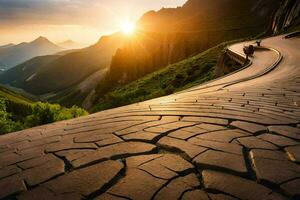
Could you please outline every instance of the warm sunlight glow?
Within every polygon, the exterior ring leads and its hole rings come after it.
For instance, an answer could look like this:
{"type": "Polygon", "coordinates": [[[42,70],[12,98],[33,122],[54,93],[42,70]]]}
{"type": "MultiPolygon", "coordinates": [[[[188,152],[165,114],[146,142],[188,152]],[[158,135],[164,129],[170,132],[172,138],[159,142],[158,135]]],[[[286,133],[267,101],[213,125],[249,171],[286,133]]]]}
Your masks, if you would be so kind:
{"type": "Polygon", "coordinates": [[[126,21],[122,24],[122,32],[127,35],[130,35],[134,33],[136,26],[135,28],[135,24],[134,22],[126,21]]]}

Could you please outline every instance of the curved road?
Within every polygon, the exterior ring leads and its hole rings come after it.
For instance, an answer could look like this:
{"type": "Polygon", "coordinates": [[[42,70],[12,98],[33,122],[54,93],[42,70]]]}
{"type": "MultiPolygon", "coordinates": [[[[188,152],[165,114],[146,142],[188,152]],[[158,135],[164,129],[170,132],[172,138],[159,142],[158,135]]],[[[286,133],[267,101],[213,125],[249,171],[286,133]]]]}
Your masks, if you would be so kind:
{"type": "MultiPolygon", "coordinates": [[[[273,50],[263,49],[255,53],[251,66],[227,77],[169,96],[102,112],[85,117],[44,126],[6,135],[0,136],[0,199],[28,199],[32,200],[53,199],[95,199],[100,200],[113,199],[164,200],[168,199],[199,200],[227,200],[241,199],[246,200],[299,199],[300,195],[300,70],[299,62],[300,56],[300,38],[284,39],[280,36],[263,40],[263,46],[273,48],[273,50]]],[[[231,51],[242,52],[243,43],[229,47],[231,51]]]]}

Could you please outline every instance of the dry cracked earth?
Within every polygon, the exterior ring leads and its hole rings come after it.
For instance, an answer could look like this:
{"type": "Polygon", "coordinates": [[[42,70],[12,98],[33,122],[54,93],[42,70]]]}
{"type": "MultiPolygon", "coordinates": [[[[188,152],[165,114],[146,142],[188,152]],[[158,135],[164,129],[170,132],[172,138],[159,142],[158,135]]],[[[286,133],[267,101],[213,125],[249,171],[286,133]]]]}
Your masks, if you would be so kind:
{"type": "MultiPolygon", "coordinates": [[[[264,40],[262,45],[273,49],[262,48],[257,50],[250,66],[236,73],[209,83],[169,96],[102,112],[85,117],[44,126],[6,135],[0,136],[0,199],[40,200],[47,199],[88,199],[105,200],[112,199],[165,200],[169,199],[196,200],[264,200],[299,199],[300,191],[300,53],[300,38],[284,39],[282,35],[264,40]]],[[[244,43],[231,46],[229,50],[237,54],[242,51],[244,43]]]]}

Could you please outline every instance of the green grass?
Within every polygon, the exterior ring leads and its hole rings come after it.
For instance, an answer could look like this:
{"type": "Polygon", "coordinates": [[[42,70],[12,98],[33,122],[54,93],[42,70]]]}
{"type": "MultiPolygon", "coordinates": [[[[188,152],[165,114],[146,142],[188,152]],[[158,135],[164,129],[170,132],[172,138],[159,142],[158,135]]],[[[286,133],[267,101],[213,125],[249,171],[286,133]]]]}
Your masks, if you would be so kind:
{"type": "Polygon", "coordinates": [[[216,78],[215,70],[219,57],[223,54],[226,47],[233,42],[226,42],[197,55],[184,60],[178,63],[170,65],[162,69],[148,75],[127,85],[119,87],[110,92],[106,93],[103,97],[99,99],[96,105],[93,109],[93,111],[98,111],[112,108],[126,105],[147,100],[158,97],[171,94],[200,84],[216,78]]]}
{"type": "Polygon", "coordinates": [[[24,97],[9,90],[5,88],[0,86],[0,97],[8,99],[11,101],[16,103],[21,104],[27,105],[33,103],[32,101],[24,97]]]}
{"type": "Polygon", "coordinates": [[[58,121],[70,119],[81,116],[89,114],[84,110],[75,106],[68,108],[63,107],[58,104],[53,104],[38,102],[34,102],[22,96],[0,86],[0,134],[8,133],[25,129],[58,121]]]}

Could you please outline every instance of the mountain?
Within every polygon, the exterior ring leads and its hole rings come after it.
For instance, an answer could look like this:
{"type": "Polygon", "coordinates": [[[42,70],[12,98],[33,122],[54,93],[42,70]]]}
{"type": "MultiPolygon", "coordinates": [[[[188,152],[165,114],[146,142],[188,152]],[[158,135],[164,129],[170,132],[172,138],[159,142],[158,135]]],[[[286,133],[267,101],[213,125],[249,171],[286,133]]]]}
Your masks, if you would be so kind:
{"type": "MultiPolygon", "coordinates": [[[[114,83],[118,80],[124,81],[127,77],[128,84],[125,82],[119,84],[115,87],[107,88],[104,83],[99,88],[96,95],[99,99],[94,102],[93,112],[118,107],[166,95],[192,87],[237,70],[241,65],[232,60],[225,50],[227,45],[238,42],[238,40],[233,40],[235,41],[223,43],[197,55],[188,58],[182,61],[164,67],[138,79],[138,73],[145,73],[140,66],[146,66],[147,70],[153,66],[153,62],[149,62],[141,57],[143,54],[140,48],[136,50],[136,45],[132,43],[118,50],[112,62],[112,67],[118,65],[122,67],[112,71],[110,76],[106,85],[110,85],[109,82],[114,83]],[[116,79],[111,79],[113,75],[117,74],[121,69],[124,72],[116,79]],[[137,80],[133,81],[128,80],[130,75],[136,76],[137,80]],[[134,56],[131,54],[141,53],[134,56]]],[[[289,31],[300,30],[300,1],[290,0],[283,0],[279,2],[273,1],[275,7],[270,10],[272,2],[261,0],[244,7],[246,8],[251,5],[250,10],[258,21],[258,27],[254,26],[252,30],[254,33],[258,31],[267,32],[263,35],[289,31]],[[264,22],[264,26],[260,25],[263,16],[271,16],[268,20],[264,22]],[[272,29],[270,32],[268,28],[272,29]]],[[[201,1],[194,0],[190,0],[182,8],[170,9],[163,9],[157,12],[152,11],[144,15],[140,22],[146,30],[152,31],[161,27],[165,28],[160,30],[171,35],[169,31],[173,31],[179,35],[177,31],[184,30],[188,30],[193,27],[183,21],[179,22],[179,20],[184,14],[183,8],[188,7],[192,10],[197,8],[197,4],[207,11],[206,17],[211,17],[210,13],[221,13],[212,10],[213,4],[222,1],[216,1],[205,4],[201,1]]],[[[193,44],[187,46],[183,45],[172,49],[171,54],[177,51],[185,52],[187,47],[192,48],[193,44]]],[[[226,26],[234,28],[237,24],[238,20],[229,21],[226,26]]],[[[240,11],[242,7],[237,2],[229,4],[240,11]]],[[[239,32],[234,30],[231,37],[239,37],[239,32]]],[[[149,44],[154,45],[150,42],[145,43],[139,43],[145,48],[149,44]]],[[[154,56],[163,55],[163,48],[160,48],[160,53],[154,56]]],[[[209,23],[205,26],[215,29],[221,26],[211,27],[209,23]]],[[[159,58],[147,55],[147,59],[159,58]]],[[[221,5],[220,9],[224,10],[226,5],[221,5]]],[[[221,22],[226,19],[226,16],[222,16],[221,22]]],[[[239,16],[240,20],[245,20],[245,17],[239,16]]],[[[153,47],[146,49],[149,54],[150,51],[153,47]]],[[[241,31],[248,29],[241,26],[241,31]]],[[[153,41],[158,41],[157,38],[152,37],[153,41]]],[[[214,40],[216,36],[212,35],[211,39],[214,40]]],[[[216,19],[213,23],[217,25],[216,19]]],[[[232,14],[236,13],[233,10],[232,14]]],[[[242,4],[246,2],[239,2],[242,4]]]]}
{"type": "Polygon", "coordinates": [[[11,43],[4,45],[0,46],[0,50],[2,48],[6,48],[11,47],[16,45],[12,43],[11,43]]]}
{"type": "Polygon", "coordinates": [[[151,11],[142,16],[138,23],[138,31],[133,39],[127,42],[126,45],[119,49],[113,57],[110,69],[110,78],[113,83],[119,82],[121,84],[128,83],[158,69],[204,51],[222,42],[235,39],[248,37],[257,35],[263,32],[268,27],[272,20],[272,16],[279,6],[280,0],[242,0],[216,0],[208,2],[205,0],[188,0],[182,7],[174,8],[165,8],[158,11],[151,11]]]}
{"type": "Polygon", "coordinates": [[[128,84],[122,85],[111,90],[104,95],[98,94],[100,97],[90,109],[94,112],[126,105],[143,101],[177,92],[200,84],[229,73],[241,68],[241,64],[236,62],[231,59],[224,59],[227,55],[225,50],[227,46],[238,41],[228,42],[219,45],[197,55],[186,59],[174,64],[165,67],[128,84]]]}
{"type": "Polygon", "coordinates": [[[30,80],[24,83],[23,88],[27,91],[39,95],[54,92],[60,91],[79,83],[92,74],[101,69],[109,67],[111,60],[112,56],[115,52],[117,48],[121,45],[122,35],[116,34],[108,37],[102,37],[99,42],[92,46],[78,51],[67,54],[58,58],[47,64],[41,68],[43,70],[38,70],[35,76],[30,80]]]}
{"type": "Polygon", "coordinates": [[[21,88],[28,92],[41,96],[43,99],[57,101],[66,105],[73,103],[80,105],[87,99],[97,99],[115,87],[129,83],[166,66],[202,52],[224,41],[252,36],[262,33],[271,21],[271,16],[277,9],[279,5],[279,0],[218,0],[208,3],[204,0],[189,0],[182,7],[162,9],[156,12],[151,11],[142,16],[138,23],[138,29],[134,36],[125,36],[121,33],[116,33],[112,35],[103,37],[94,45],[90,47],[60,54],[55,57],[49,58],[41,57],[22,64],[15,69],[1,75],[0,82],[21,88]],[[98,79],[99,87],[81,87],[81,83],[90,83],[94,84],[98,79]],[[30,73],[19,70],[30,64],[30,73]],[[84,92],[81,88],[88,88],[84,92]],[[45,59],[50,62],[44,63],[45,59]],[[12,74],[19,74],[18,77],[12,74]]]}
{"type": "Polygon", "coordinates": [[[272,24],[272,30],[274,33],[278,33],[283,31],[292,30],[300,30],[300,1],[294,0],[282,0],[281,3],[280,7],[276,13],[272,24]]]}
{"type": "Polygon", "coordinates": [[[0,76],[0,82],[24,89],[26,91],[39,96],[43,99],[61,103],[69,106],[73,104],[82,105],[92,105],[115,88],[124,85],[169,65],[198,54],[225,41],[255,36],[265,31],[269,27],[280,4],[280,0],[217,0],[208,3],[204,0],[188,0],[182,7],[162,9],[158,11],[149,11],[139,19],[136,33],[131,36],[126,36],[121,33],[116,33],[112,35],[103,37],[94,45],[90,47],[69,52],[60,53],[51,58],[41,57],[16,67],[18,72],[11,71],[0,76]],[[29,66],[32,70],[28,73],[21,70],[25,66],[29,66]],[[14,76],[15,73],[20,73],[18,77],[14,76]],[[90,83],[93,87],[87,87],[90,83]],[[49,61],[44,63],[45,59],[49,61]]]}
{"type": "Polygon", "coordinates": [[[0,73],[0,79],[3,84],[8,84],[14,87],[21,88],[22,88],[24,84],[35,76],[37,72],[43,70],[43,67],[61,56],[57,55],[49,55],[47,56],[40,56],[33,58],[6,71],[1,75],[0,73]]]}
{"type": "Polygon", "coordinates": [[[27,43],[25,42],[17,45],[9,46],[5,48],[0,48],[0,57],[1,69],[7,70],[34,57],[38,56],[47,55],[53,54],[63,50],[62,48],[56,45],[44,37],[40,37],[35,40],[31,42],[27,43]]]}
{"type": "Polygon", "coordinates": [[[65,49],[78,49],[83,48],[83,45],[82,45],[71,40],[67,40],[67,41],[62,42],[58,44],[58,46],[63,47],[65,49]]]}
{"type": "MultiPolygon", "coordinates": [[[[92,78],[89,76],[97,77],[99,76],[93,76],[93,74],[102,70],[109,68],[112,56],[123,43],[123,34],[118,33],[108,36],[103,36],[96,44],[86,48],[74,51],[70,51],[70,53],[65,53],[48,56],[36,57],[9,70],[0,75],[0,82],[6,84],[23,89],[27,92],[40,96],[45,99],[51,98],[55,98],[55,95],[63,93],[65,95],[71,93],[77,88],[76,86],[87,79],[92,78]]],[[[88,95],[89,91],[85,90],[83,95],[79,92],[76,94],[83,96],[88,95]]]]}
{"type": "Polygon", "coordinates": [[[6,99],[11,105],[14,104],[27,106],[34,102],[33,101],[14,92],[0,85],[0,99],[6,99]]]}

